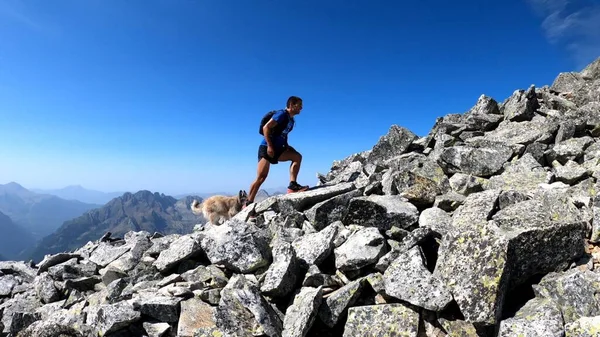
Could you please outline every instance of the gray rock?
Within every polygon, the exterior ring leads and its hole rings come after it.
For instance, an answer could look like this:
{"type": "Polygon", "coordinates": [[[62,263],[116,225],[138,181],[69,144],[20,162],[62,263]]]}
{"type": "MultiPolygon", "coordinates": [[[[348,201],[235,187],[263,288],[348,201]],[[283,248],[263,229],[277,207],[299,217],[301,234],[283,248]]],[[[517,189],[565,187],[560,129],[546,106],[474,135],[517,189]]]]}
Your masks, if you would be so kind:
{"type": "Polygon", "coordinates": [[[491,189],[512,190],[520,192],[526,192],[537,187],[538,184],[552,182],[553,174],[539,164],[532,155],[527,153],[517,160],[506,167],[503,173],[496,176],[490,177],[489,182],[485,189],[491,189]]]}
{"type": "Polygon", "coordinates": [[[535,88],[532,84],[527,91],[521,89],[514,91],[511,97],[507,101],[503,103],[500,109],[503,114],[505,119],[512,121],[524,121],[532,119],[536,110],[539,106],[536,95],[535,88]]]}
{"type": "Polygon", "coordinates": [[[571,185],[575,184],[589,176],[588,170],[584,167],[569,159],[563,166],[555,162],[554,169],[554,173],[556,180],[571,185]]]}
{"type": "Polygon", "coordinates": [[[362,194],[360,190],[353,190],[318,203],[313,206],[304,212],[306,217],[318,232],[330,224],[336,221],[341,221],[344,217],[349,203],[352,198],[360,196],[362,194]]]}
{"type": "Polygon", "coordinates": [[[460,172],[455,174],[449,179],[449,183],[453,191],[465,195],[482,191],[487,184],[487,179],[475,176],[471,174],[465,174],[460,172]]]}
{"type": "Polygon", "coordinates": [[[197,298],[191,298],[184,301],[180,302],[181,313],[179,317],[178,325],[177,336],[182,337],[193,337],[196,330],[204,328],[209,328],[217,326],[213,317],[215,309],[210,305],[197,298]]]}
{"type": "Polygon", "coordinates": [[[501,190],[495,189],[491,189],[484,191],[471,194],[465,200],[463,204],[455,212],[452,217],[451,230],[476,229],[484,227],[491,216],[497,208],[497,203],[501,190]]]}
{"type": "Polygon", "coordinates": [[[371,305],[353,307],[348,310],[348,317],[344,329],[343,337],[364,336],[399,336],[418,337],[420,317],[419,312],[400,303],[393,303],[395,304],[371,305]]]}
{"type": "Polygon", "coordinates": [[[545,152],[545,157],[547,162],[551,163],[556,160],[563,165],[569,160],[574,161],[578,161],[583,155],[587,147],[591,145],[594,141],[591,137],[587,136],[582,137],[571,138],[561,142],[557,144],[552,148],[545,152]]]}
{"type": "Polygon", "coordinates": [[[456,192],[452,191],[451,192],[436,196],[435,203],[434,201],[433,207],[441,209],[448,212],[452,212],[454,211],[463,204],[466,198],[465,196],[456,192]]]}
{"type": "Polygon", "coordinates": [[[559,127],[559,123],[551,121],[550,119],[532,119],[534,120],[517,122],[513,121],[502,121],[497,128],[486,133],[485,138],[492,141],[502,142],[508,145],[513,145],[517,144],[522,145],[528,145],[535,142],[540,142],[544,143],[547,139],[551,139],[559,127]]]}
{"type": "Polygon", "coordinates": [[[271,262],[272,258],[265,233],[257,227],[248,223],[235,220],[229,220],[220,226],[216,226],[204,232],[204,236],[201,240],[201,246],[211,263],[216,264],[222,264],[232,271],[242,273],[249,273],[266,266],[271,262]]]}
{"type": "Polygon", "coordinates": [[[227,335],[246,336],[259,335],[263,334],[270,337],[281,336],[283,328],[283,322],[271,306],[261,294],[257,286],[244,275],[240,274],[236,274],[231,278],[229,283],[222,291],[220,301],[215,313],[216,326],[227,335]]]}
{"type": "Polygon", "coordinates": [[[336,268],[342,271],[357,270],[375,263],[386,251],[385,240],[377,228],[370,227],[361,229],[351,235],[344,243],[334,250],[336,268]]]}
{"type": "Polygon", "coordinates": [[[260,289],[262,293],[270,296],[279,297],[285,296],[294,289],[296,281],[296,276],[298,273],[299,264],[297,260],[295,252],[290,243],[282,242],[273,248],[273,260],[266,273],[264,281],[260,289]]]}
{"type": "Polygon", "coordinates": [[[481,227],[465,226],[459,231],[451,231],[444,237],[439,249],[439,256],[433,275],[443,281],[452,294],[467,322],[474,323],[495,324],[499,321],[502,310],[503,301],[510,280],[509,269],[507,265],[509,243],[507,239],[486,226],[481,227]]]}
{"type": "Polygon", "coordinates": [[[318,310],[322,302],[322,286],[315,287],[317,288],[304,286],[299,291],[294,297],[292,304],[288,308],[283,323],[282,337],[305,337],[312,326],[317,316],[318,310]]]}
{"type": "Polygon", "coordinates": [[[442,209],[437,207],[432,207],[424,210],[420,213],[418,222],[420,227],[430,228],[434,231],[442,235],[446,234],[449,229],[452,222],[452,218],[450,214],[442,209]]]}
{"type": "Polygon", "coordinates": [[[442,281],[432,275],[426,267],[424,261],[421,249],[417,246],[399,255],[384,272],[383,277],[386,294],[420,307],[433,311],[441,311],[453,300],[451,294],[442,281]]]}
{"type": "Polygon", "coordinates": [[[571,323],[565,324],[564,328],[565,336],[568,337],[580,337],[597,336],[600,329],[600,316],[595,316],[593,317],[582,317],[571,323]]]}
{"type": "Polygon", "coordinates": [[[367,157],[367,161],[371,163],[378,164],[383,162],[393,157],[403,154],[416,139],[419,137],[411,131],[403,127],[395,125],[392,125],[389,129],[387,134],[381,137],[367,157]]]}
{"type": "Polygon", "coordinates": [[[162,251],[156,260],[153,264],[159,271],[166,272],[170,270],[178,264],[187,259],[203,251],[200,244],[196,238],[192,236],[185,235],[180,237],[171,243],[168,249],[162,251]]]}
{"type": "Polygon", "coordinates": [[[282,214],[286,215],[294,211],[304,212],[304,211],[318,203],[334,197],[354,190],[356,187],[352,181],[347,183],[342,183],[329,186],[323,186],[317,187],[311,190],[298,193],[294,193],[274,196],[263,201],[256,206],[256,212],[261,212],[269,207],[273,208],[282,214]]]}
{"type": "Polygon", "coordinates": [[[533,275],[553,271],[561,265],[572,262],[583,255],[586,226],[582,219],[579,211],[569,200],[566,196],[560,197],[552,195],[538,197],[509,206],[493,215],[493,224],[498,226],[500,233],[510,240],[512,258],[509,262],[511,271],[511,283],[515,285],[520,284],[533,275]]]}
{"type": "Polygon", "coordinates": [[[105,267],[110,263],[114,261],[122,255],[129,251],[132,248],[128,245],[120,245],[109,242],[101,242],[98,246],[92,253],[89,259],[92,262],[101,267],[105,267]]]}
{"type": "Polygon", "coordinates": [[[368,227],[374,227],[384,231],[389,229],[394,226],[404,229],[410,228],[416,224],[418,220],[418,212],[417,207],[407,201],[403,197],[396,195],[372,195],[368,196],[358,197],[352,199],[349,204],[346,216],[343,221],[344,225],[356,224],[368,227]]]}
{"type": "Polygon", "coordinates": [[[155,323],[143,322],[143,327],[145,331],[148,335],[148,337],[161,337],[165,335],[165,333],[171,329],[171,326],[167,323],[155,323]]]}
{"type": "Polygon", "coordinates": [[[547,299],[541,298],[535,298],[528,301],[513,317],[503,320],[499,324],[498,337],[522,336],[541,337],[564,337],[563,323],[563,319],[560,311],[555,303],[547,299]]]}
{"type": "Polygon", "coordinates": [[[335,291],[323,301],[319,308],[319,312],[318,313],[319,317],[324,324],[330,328],[337,324],[341,316],[347,312],[348,308],[353,306],[361,294],[366,278],[361,278],[351,282],[335,291]]]}
{"type": "Polygon", "coordinates": [[[37,297],[44,303],[51,303],[59,300],[61,296],[60,292],[56,287],[52,278],[47,274],[49,273],[44,272],[39,276],[35,279],[33,285],[35,289],[37,297]]]}
{"type": "Polygon", "coordinates": [[[118,330],[126,328],[131,324],[138,321],[141,317],[140,312],[133,309],[133,305],[126,302],[121,302],[113,304],[103,304],[89,308],[86,319],[86,324],[94,327],[98,334],[102,336],[117,332],[118,330]]]}
{"type": "Polygon", "coordinates": [[[301,267],[307,267],[311,265],[319,265],[330,255],[333,250],[333,243],[339,227],[335,223],[328,226],[320,232],[306,234],[295,240],[292,244],[295,253],[301,267]]]}
{"type": "Polygon", "coordinates": [[[499,172],[503,166],[513,155],[513,151],[507,147],[478,148],[467,146],[454,146],[442,150],[439,161],[440,166],[442,166],[447,174],[461,173],[484,177],[489,177],[499,172]]]}
{"type": "Polygon", "coordinates": [[[391,172],[410,172],[414,174],[428,179],[434,182],[437,186],[439,193],[447,193],[450,189],[449,181],[442,168],[436,161],[430,157],[420,154],[411,152],[391,158],[385,162],[391,172]]]}
{"type": "Polygon", "coordinates": [[[181,299],[176,297],[156,296],[144,298],[133,303],[133,307],[141,313],[162,322],[177,322],[179,319],[180,306],[179,305],[181,299]]]}
{"type": "Polygon", "coordinates": [[[82,257],[78,254],[70,253],[56,253],[58,254],[48,255],[44,256],[44,258],[38,265],[37,273],[38,275],[48,270],[48,268],[63,263],[72,259],[79,259],[82,257]]]}
{"type": "Polygon", "coordinates": [[[571,269],[563,273],[552,272],[543,277],[541,281],[537,284],[532,286],[536,296],[545,298],[557,304],[561,312],[565,324],[572,323],[583,317],[589,317],[600,316],[600,303],[595,294],[600,291],[600,275],[587,270],[571,269]]]}

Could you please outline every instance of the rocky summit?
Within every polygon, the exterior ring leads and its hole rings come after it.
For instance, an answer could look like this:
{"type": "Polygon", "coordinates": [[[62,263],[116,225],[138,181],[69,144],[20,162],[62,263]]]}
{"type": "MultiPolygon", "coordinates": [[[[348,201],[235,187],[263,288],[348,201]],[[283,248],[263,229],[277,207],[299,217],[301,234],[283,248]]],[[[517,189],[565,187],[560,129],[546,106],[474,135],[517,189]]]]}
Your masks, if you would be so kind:
{"type": "Polygon", "coordinates": [[[600,248],[600,141],[600,58],[579,73],[560,73],[552,85],[519,89],[501,103],[483,94],[467,112],[439,117],[428,134],[422,138],[395,124],[371,149],[334,162],[328,173],[318,175],[319,184],[307,192],[273,196],[252,205],[221,225],[200,223],[191,233],[173,234],[128,231],[123,237],[104,236],[72,251],[46,255],[40,263],[17,261],[0,262],[0,330],[4,336],[74,337],[79,336],[160,336],[201,337],[228,336],[340,336],[344,337],[375,336],[597,336],[600,329],[600,248]]]}

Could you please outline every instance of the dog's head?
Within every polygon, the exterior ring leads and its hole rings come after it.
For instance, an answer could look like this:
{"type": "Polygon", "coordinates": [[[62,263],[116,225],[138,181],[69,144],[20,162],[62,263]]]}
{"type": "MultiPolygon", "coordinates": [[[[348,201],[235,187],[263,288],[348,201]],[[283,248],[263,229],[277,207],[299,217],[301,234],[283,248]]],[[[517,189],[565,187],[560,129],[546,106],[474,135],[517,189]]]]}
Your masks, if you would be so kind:
{"type": "Polygon", "coordinates": [[[240,205],[244,205],[247,200],[248,196],[246,191],[244,190],[240,190],[237,197],[239,206],[240,205]]]}

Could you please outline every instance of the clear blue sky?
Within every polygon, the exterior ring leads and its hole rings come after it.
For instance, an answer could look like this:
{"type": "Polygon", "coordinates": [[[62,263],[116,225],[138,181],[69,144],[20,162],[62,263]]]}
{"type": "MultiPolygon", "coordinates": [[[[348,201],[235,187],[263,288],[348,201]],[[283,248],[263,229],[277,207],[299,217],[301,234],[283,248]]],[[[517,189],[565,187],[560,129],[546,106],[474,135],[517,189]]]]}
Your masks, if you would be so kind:
{"type": "MultiPolygon", "coordinates": [[[[57,188],[73,184],[105,191],[148,190],[169,193],[248,190],[256,171],[259,120],[266,111],[284,107],[288,95],[299,95],[305,102],[289,142],[305,155],[298,182],[315,185],[317,172],[327,172],[333,161],[372,147],[392,124],[403,126],[422,136],[430,130],[437,116],[467,111],[482,93],[503,101],[516,89],[550,84],[560,71],[577,71],[600,55],[599,43],[600,1],[532,1],[369,1],[163,0],[33,0],[27,1],[5,0],[0,3],[0,183],[15,181],[29,188],[57,188]]],[[[264,187],[287,186],[289,165],[284,163],[272,167],[264,187]]]]}

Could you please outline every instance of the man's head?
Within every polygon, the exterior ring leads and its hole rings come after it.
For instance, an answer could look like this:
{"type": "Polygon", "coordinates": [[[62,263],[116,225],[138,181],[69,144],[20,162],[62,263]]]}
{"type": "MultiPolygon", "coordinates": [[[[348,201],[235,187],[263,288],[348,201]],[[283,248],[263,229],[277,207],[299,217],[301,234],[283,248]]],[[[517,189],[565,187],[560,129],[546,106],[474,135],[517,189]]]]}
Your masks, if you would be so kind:
{"type": "Polygon", "coordinates": [[[293,115],[298,115],[302,109],[303,105],[302,103],[302,99],[296,96],[291,96],[288,98],[287,105],[287,109],[293,117],[293,115]]]}

